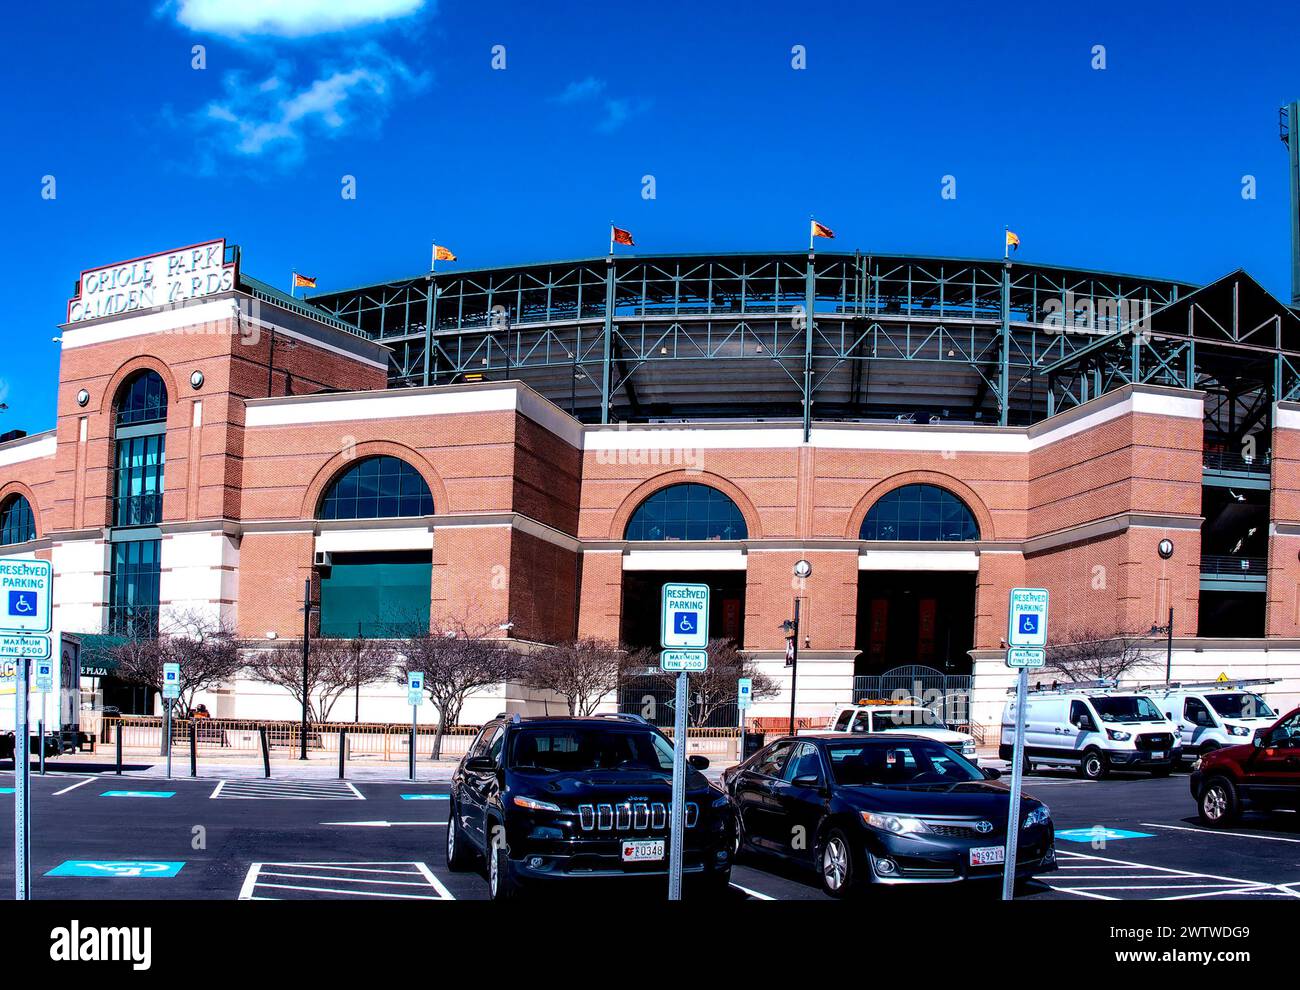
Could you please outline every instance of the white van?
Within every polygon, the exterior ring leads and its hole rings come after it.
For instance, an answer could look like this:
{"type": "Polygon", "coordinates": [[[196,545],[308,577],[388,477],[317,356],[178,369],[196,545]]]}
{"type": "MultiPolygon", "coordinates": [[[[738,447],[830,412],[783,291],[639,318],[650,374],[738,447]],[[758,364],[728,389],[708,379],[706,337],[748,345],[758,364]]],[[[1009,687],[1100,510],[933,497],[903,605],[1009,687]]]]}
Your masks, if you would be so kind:
{"type": "MultiPolygon", "coordinates": [[[[1181,742],[1175,726],[1148,695],[1101,686],[1073,685],[1030,691],[1026,699],[1024,772],[1031,772],[1037,766],[1072,767],[1085,779],[1102,780],[1112,769],[1148,771],[1156,775],[1168,775],[1181,759],[1181,742]]],[[[1008,761],[1014,757],[1015,707],[1014,697],[1003,708],[999,756],[1008,761]]]]}
{"type": "Polygon", "coordinates": [[[955,750],[971,763],[979,766],[976,743],[971,735],[949,728],[935,711],[919,705],[868,701],[853,705],[840,705],[823,728],[798,730],[798,735],[818,735],[830,732],[855,734],[897,731],[934,739],[955,750]]]}
{"type": "Polygon", "coordinates": [[[1218,748],[1249,743],[1258,729],[1273,726],[1279,716],[1261,696],[1249,688],[1276,683],[1276,679],[1254,679],[1242,681],[1187,683],[1175,683],[1152,690],[1151,695],[1164,714],[1173,721],[1179,731],[1183,758],[1193,760],[1206,753],[1218,748]]]}

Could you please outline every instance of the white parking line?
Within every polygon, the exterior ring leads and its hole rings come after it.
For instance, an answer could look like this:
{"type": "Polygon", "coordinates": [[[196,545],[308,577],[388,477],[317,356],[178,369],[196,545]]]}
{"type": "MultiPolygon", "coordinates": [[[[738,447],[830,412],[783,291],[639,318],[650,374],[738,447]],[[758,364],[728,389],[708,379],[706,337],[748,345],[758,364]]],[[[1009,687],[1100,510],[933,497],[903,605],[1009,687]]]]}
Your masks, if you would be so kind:
{"type": "Polygon", "coordinates": [[[1075,873],[1050,879],[1046,876],[1039,879],[1054,890],[1079,896],[1105,900],[1137,899],[1180,900],[1220,896],[1300,896],[1281,885],[1183,870],[1066,851],[1058,851],[1060,870],[1129,870],[1129,873],[1098,872],[1075,873]],[[1165,896],[1152,896],[1153,891],[1166,891],[1165,896]],[[1143,883],[1115,883],[1111,881],[1147,881],[1143,883]]]}
{"type": "Polygon", "coordinates": [[[87,784],[96,779],[96,777],[87,777],[79,782],[55,792],[52,796],[58,796],[69,792],[87,784]]]}
{"type": "Polygon", "coordinates": [[[454,900],[453,895],[437,879],[425,863],[404,861],[378,862],[284,862],[251,864],[240,890],[239,900],[280,899],[288,892],[355,898],[454,900]]]}
{"type": "Polygon", "coordinates": [[[1220,830],[1194,827],[1166,825],[1153,823],[1142,823],[1144,827],[1148,827],[1196,833],[1200,834],[1250,838],[1296,844],[1300,844],[1300,839],[1257,834],[1253,833],[1230,832],[1220,830]]]}
{"type": "Polygon", "coordinates": [[[730,886],[756,899],[767,901],[774,901],[778,899],[772,896],[770,896],[731,881],[730,886]]]}

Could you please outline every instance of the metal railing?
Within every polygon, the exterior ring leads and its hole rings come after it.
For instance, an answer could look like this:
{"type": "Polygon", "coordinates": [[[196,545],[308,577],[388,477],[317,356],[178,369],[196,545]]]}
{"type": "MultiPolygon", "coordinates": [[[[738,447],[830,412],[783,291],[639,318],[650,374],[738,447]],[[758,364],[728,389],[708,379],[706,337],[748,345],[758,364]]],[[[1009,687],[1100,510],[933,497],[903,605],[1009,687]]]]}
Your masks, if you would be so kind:
{"type": "Polygon", "coordinates": [[[1232,451],[1205,450],[1203,458],[1204,469],[1240,473],[1264,475],[1270,474],[1271,458],[1269,451],[1251,458],[1232,451]]]}
{"type": "Polygon", "coordinates": [[[1240,576],[1256,578],[1267,578],[1267,557],[1257,556],[1240,556],[1203,554],[1201,558],[1201,573],[1223,576],[1240,576]]]}

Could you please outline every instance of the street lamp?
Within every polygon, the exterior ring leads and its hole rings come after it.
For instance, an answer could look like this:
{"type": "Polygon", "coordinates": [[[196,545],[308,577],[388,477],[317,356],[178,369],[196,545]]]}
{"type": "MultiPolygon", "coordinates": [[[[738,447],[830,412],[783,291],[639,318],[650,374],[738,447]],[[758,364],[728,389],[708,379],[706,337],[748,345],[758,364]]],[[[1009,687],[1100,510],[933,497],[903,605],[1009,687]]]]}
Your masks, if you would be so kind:
{"type": "Polygon", "coordinates": [[[311,598],[311,577],[304,581],[303,613],[304,617],[302,658],[303,663],[301,732],[300,749],[300,760],[304,761],[308,759],[307,750],[308,716],[309,670],[310,621],[313,605],[311,598]]]}
{"type": "Polygon", "coordinates": [[[1174,618],[1174,610],[1172,605],[1169,610],[1168,624],[1162,626],[1152,625],[1150,631],[1152,637],[1163,634],[1167,636],[1166,675],[1166,686],[1171,682],[1172,653],[1172,634],[1174,618]]]}
{"type": "Polygon", "coordinates": [[[793,620],[786,620],[782,623],[781,627],[787,638],[786,663],[792,670],[791,697],[790,701],[789,734],[795,735],[795,722],[797,675],[798,645],[801,599],[796,597],[794,603],[794,615],[793,620]]]}

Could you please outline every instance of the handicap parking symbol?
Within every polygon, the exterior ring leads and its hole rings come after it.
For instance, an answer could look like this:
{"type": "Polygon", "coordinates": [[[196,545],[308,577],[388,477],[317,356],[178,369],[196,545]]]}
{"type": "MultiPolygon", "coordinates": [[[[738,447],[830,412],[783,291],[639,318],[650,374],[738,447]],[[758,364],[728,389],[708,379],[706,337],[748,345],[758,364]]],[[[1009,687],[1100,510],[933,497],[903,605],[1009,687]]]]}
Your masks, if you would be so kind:
{"type": "Polygon", "coordinates": [[[679,611],[674,613],[674,627],[675,633],[683,635],[691,635],[696,633],[697,612],[683,612],[679,611]]]}
{"type": "Polygon", "coordinates": [[[8,614],[12,616],[26,617],[35,615],[37,611],[36,591],[9,590],[8,595],[8,614]]]}
{"type": "Polygon", "coordinates": [[[1038,630],[1038,614],[1022,613],[1019,618],[1020,622],[1019,632],[1022,634],[1031,635],[1036,634],[1038,630]]]}
{"type": "Polygon", "coordinates": [[[1145,833],[1121,829],[1094,826],[1090,827],[1061,830],[1055,830],[1055,838],[1071,842],[1088,843],[1147,837],[1153,837],[1152,833],[1145,833]]]}
{"type": "Polygon", "coordinates": [[[152,878],[175,877],[184,865],[184,862],[142,861],[65,861],[44,875],[48,877],[107,878],[152,878]]]}

